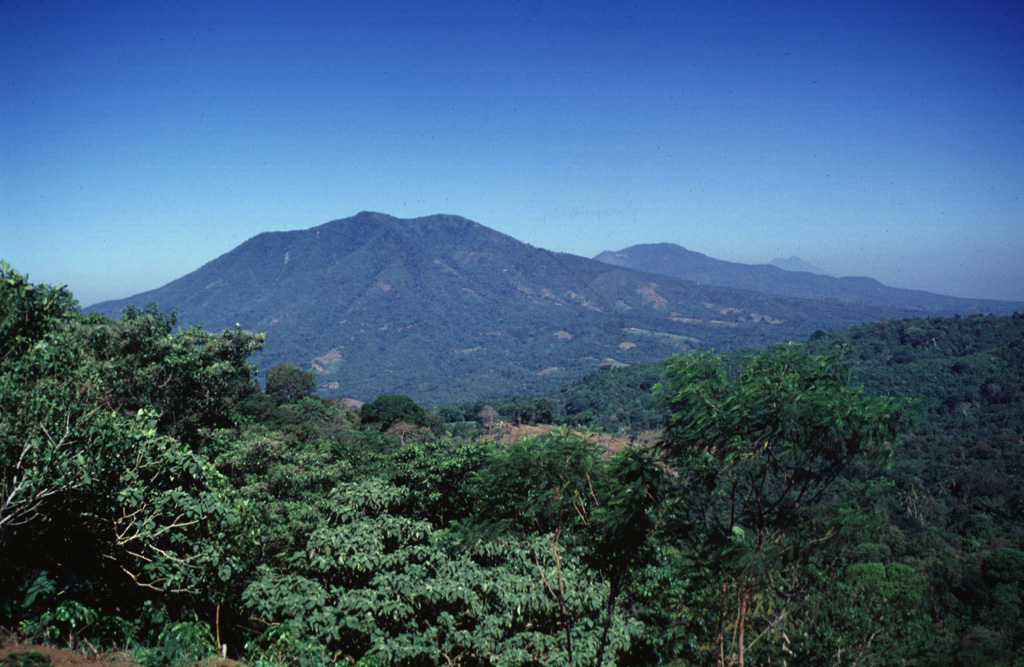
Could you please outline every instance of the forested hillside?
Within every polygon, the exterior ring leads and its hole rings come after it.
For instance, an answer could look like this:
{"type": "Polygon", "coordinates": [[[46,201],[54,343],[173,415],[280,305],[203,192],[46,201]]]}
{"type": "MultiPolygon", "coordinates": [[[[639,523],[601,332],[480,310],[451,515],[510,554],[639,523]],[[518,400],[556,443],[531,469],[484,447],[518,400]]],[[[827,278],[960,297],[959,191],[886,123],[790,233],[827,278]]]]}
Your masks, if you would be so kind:
{"type": "MultiPolygon", "coordinates": [[[[580,257],[536,248],[470,220],[449,214],[404,220],[379,213],[365,212],[303,230],[260,234],[193,272],[155,290],[89,308],[116,319],[127,304],[141,308],[155,302],[162,312],[176,311],[179,324],[216,330],[237,325],[266,334],[265,346],[256,360],[267,368],[284,362],[316,373],[320,395],[369,400],[382,393],[404,393],[427,405],[529,393],[555,388],[600,367],[606,360],[623,363],[653,362],[669,354],[694,349],[734,350],[805,338],[818,328],[839,328],[884,317],[908,317],[923,312],[911,303],[868,304],[794,298],[652,275],[580,257]]],[[[970,302],[951,300],[951,312],[974,312],[970,302]]]]}
{"type": "Polygon", "coordinates": [[[1024,632],[1024,609],[1020,585],[1024,572],[1020,549],[1024,549],[1024,312],[1006,317],[929,318],[877,323],[813,336],[808,349],[818,351],[846,344],[853,378],[870,392],[882,391],[918,399],[920,415],[915,428],[903,438],[888,475],[889,487],[884,505],[889,524],[876,532],[874,539],[891,561],[909,564],[927,577],[934,633],[929,643],[937,665],[946,653],[961,657],[961,664],[1011,664],[1010,655],[1019,654],[1024,632]]]}
{"type": "MultiPolygon", "coordinates": [[[[183,665],[227,647],[227,654],[255,665],[776,665],[1014,665],[1024,639],[1020,485],[1021,317],[889,322],[815,336],[808,345],[784,344],[727,360],[705,352],[669,358],[659,370],[655,404],[634,396],[613,378],[650,388],[648,370],[618,369],[593,376],[621,421],[654,405],[664,414],[662,448],[629,447],[610,455],[583,432],[564,428],[506,445],[450,437],[444,421],[404,395],[382,395],[354,412],[315,395],[315,374],[284,364],[269,369],[264,390],[247,362],[263,338],[239,328],[175,330],[174,317],[154,309],[130,309],[119,322],[98,314],[82,315],[66,289],[33,284],[4,264],[0,278],[0,492],[0,626],[20,637],[80,649],[127,648],[142,665],[183,665]],[[924,367],[944,385],[915,404],[904,399],[924,367]],[[885,369],[904,383],[895,392],[866,378],[885,369]]],[[[584,404],[582,384],[560,394],[584,404]]],[[[531,398],[535,417],[549,407],[531,398]]],[[[568,412],[549,397],[551,414],[568,412]]]]}
{"type": "MultiPolygon", "coordinates": [[[[932,652],[923,664],[997,664],[1020,645],[1022,605],[993,579],[991,559],[1024,547],[1024,313],[1011,316],[938,317],[876,322],[831,332],[815,332],[807,348],[816,354],[843,348],[853,381],[872,393],[914,399],[916,418],[903,437],[880,481],[886,490],[877,497],[874,535],[857,549],[874,552],[888,562],[910,564],[929,581],[928,598],[935,630],[922,645],[932,652]],[[975,663],[968,658],[973,646],[987,647],[975,663]],[[961,656],[951,663],[948,654],[961,656]]],[[[523,406],[545,405],[553,420],[568,424],[583,423],[620,433],[649,428],[665,419],[668,410],[651,389],[661,375],[662,364],[646,364],[623,369],[602,370],[546,394],[490,403],[502,419],[513,420],[532,414],[523,406]]],[[[742,367],[742,353],[725,355],[726,364],[737,373],[742,367]]],[[[479,403],[460,405],[466,415],[479,410],[479,403]]]]}

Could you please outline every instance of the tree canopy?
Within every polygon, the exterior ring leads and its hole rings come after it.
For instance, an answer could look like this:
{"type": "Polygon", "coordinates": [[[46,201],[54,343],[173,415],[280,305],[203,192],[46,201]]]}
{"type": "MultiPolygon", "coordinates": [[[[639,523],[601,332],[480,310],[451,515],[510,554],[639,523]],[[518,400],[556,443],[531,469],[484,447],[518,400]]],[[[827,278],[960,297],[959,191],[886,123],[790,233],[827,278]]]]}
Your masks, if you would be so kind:
{"type": "Polygon", "coordinates": [[[362,406],[360,412],[364,422],[378,425],[381,429],[385,429],[399,422],[405,422],[422,425],[426,423],[427,414],[425,409],[414,401],[411,397],[404,395],[385,394],[362,406]]]}
{"type": "MultiPolygon", "coordinates": [[[[275,366],[261,392],[250,359],[263,337],[235,328],[219,332],[177,327],[175,316],[154,306],[126,308],[120,320],[82,314],[66,288],[38,285],[0,263],[0,626],[18,637],[96,652],[96,647],[127,648],[142,665],[192,664],[224,650],[252,665],[549,666],[806,664],[810,665],[1015,666],[1024,645],[1024,533],[1021,511],[1023,317],[889,322],[728,358],[701,352],[665,359],[656,394],[629,399],[652,388],[652,369],[612,371],[549,396],[495,401],[494,415],[513,420],[588,414],[613,425],[663,414],[661,447],[607,445],[574,422],[505,444],[445,434],[440,420],[406,395],[382,395],[355,412],[316,395],[309,371],[275,366]],[[920,402],[884,396],[891,384],[920,402]]],[[[490,402],[443,408],[454,423],[464,425],[490,402]]]]}
{"type": "Polygon", "coordinates": [[[856,456],[883,463],[891,455],[895,438],[906,421],[905,408],[896,401],[868,395],[849,384],[849,372],[838,351],[823,355],[810,355],[798,345],[782,344],[745,358],[738,374],[729,375],[721,358],[704,352],[668,359],[661,390],[670,409],[664,432],[664,445],[677,472],[687,511],[680,530],[710,573],[716,587],[707,594],[719,606],[718,659],[745,665],[747,650],[768,631],[788,614],[787,588],[794,587],[807,550],[827,536],[812,513],[829,487],[856,456]]]}
{"type": "Polygon", "coordinates": [[[317,387],[315,374],[311,371],[300,369],[290,364],[284,363],[275,366],[266,373],[266,393],[281,403],[293,403],[304,397],[315,394],[317,387]]]}

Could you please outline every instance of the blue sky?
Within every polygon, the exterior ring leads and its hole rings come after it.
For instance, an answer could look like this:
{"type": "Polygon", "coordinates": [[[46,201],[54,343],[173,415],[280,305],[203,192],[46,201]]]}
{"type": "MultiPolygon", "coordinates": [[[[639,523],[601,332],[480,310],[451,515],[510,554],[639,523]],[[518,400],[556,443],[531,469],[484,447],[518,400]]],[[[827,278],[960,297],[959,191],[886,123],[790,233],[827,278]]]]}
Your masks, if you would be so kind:
{"type": "Polygon", "coordinates": [[[262,231],[302,229],[369,209],[407,218],[444,212],[462,215],[536,246],[588,256],[638,243],[671,242],[726,260],[757,263],[795,254],[836,274],[871,275],[889,284],[957,295],[1024,300],[1024,10],[1019,3],[869,2],[565,2],[530,0],[446,2],[80,2],[5,0],[0,5],[0,256],[36,281],[68,284],[83,305],[160,286],[204,264],[262,231]]]}

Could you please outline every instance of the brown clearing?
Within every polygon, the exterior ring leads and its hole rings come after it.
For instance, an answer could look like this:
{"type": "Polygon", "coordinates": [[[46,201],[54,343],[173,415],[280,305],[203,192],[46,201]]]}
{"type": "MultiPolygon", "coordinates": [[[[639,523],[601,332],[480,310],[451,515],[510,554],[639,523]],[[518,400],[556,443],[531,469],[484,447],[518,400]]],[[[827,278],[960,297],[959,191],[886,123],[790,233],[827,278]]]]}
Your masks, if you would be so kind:
{"type": "MultiPolygon", "coordinates": [[[[644,431],[634,438],[628,435],[583,432],[573,430],[574,434],[584,436],[600,444],[607,453],[614,453],[620,451],[632,443],[650,447],[654,447],[658,442],[661,435],[660,431],[644,431]]],[[[524,437],[531,436],[543,435],[557,427],[552,425],[515,425],[507,423],[496,423],[492,428],[490,434],[485,437],[501,443],[509,443],[524,437]]]]}
{"type": "MultiPolygon", "coordinates": [[[[104,653],[100,655],[87,655],[71,651],[43,645],[3,642],[0,646],[0,660],[7,658],[10,654],[17,653],[37,652],[47,658],[53,667],[85,666],[90,667],[142,667],[132,661],[130,652],[122,652],[104,653]]],[[[210,657],[195,663],[194,667],[245,667],[243,663],[229,659],[220,659],[210,657]]]]}

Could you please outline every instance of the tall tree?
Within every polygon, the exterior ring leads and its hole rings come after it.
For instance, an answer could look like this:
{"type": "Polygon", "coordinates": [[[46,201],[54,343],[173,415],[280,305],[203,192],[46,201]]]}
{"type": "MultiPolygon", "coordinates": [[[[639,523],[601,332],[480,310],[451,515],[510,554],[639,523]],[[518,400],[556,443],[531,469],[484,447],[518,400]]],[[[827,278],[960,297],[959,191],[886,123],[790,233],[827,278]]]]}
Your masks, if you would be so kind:
{"type": "Polygon", "coordinates": [[[399,422],[406,422],[419,425],[427,424],[427,414],[423,407],[416,403],[411,397],[404,395],[387,394],[379,396],[372,401],[363,405],[360,411],[362,422],[369,424],[377,424],[382,431],[399,422]]]}
{"type": "Polygon", "coordinates": [[[280,403],[290,403],[295,402],[304,397],[312,395],[317,392],[316,375],[311,371],[300,369],[290,364],[283,363],[275,366],[268,371],[266,378],[266,393],[274,398],[280,403]]]}
{"type": "Polygon", "coordinates": [[[882,462],[891,454],[894,438],[907,419],[904,406],[886,398],[866,395],[861,389],[851,387],[841,351],[810,356],[797,344],[783,344],[746,358],[738,374],[729,375],[721,358],[705,352],[667,359],[661,391],[672,411],[665,425],[664,445],[682,484],[688,518],[685,533],[698,563],[705,563],[713,576],[717,623],[715,642],[717,664],[744,666],[749,649],[786,620],[788,601],[803,554],[823,538],[810,512],[843,469],[858,455],[882,462]]]}
{"type": "Polygon", "coordinates": [[[29,283],[27,276],[12,269],[5,261],[0,266],[0,463],[4,470],[0,485],[0,539],[7,528],[32,521],[44,513],[46,505],[70,490],[83,486],[90,481],[90,465],[77,447],[82,436],[77,430],[79,422],[90,422],[97,416],[95,407],[78,401],[78,388],[68,380],[68,371],[77,359],[74,351],[61,343],[66,322],[77,313],[77,304],[65,287],[29,283]]]}
{"type": "Polygon", "coordinates": [[[144,308],[126,307],[120,322],[94,313],[78,322],[79,334],[99,377],[98,381],[104,389],[103,407],[123,415],[131,415],[144,408],[156,412],[159,432],[175,437],[195,449],[200,449],[216,428],[232,427],[238,403],[254,390],[254,367],[247,363],[248,358],[262,348],[265,336],[236,328],[217,333],[205,331],[198,326],[174,332],[176,317],[174,313],[160,313],[154,303],[144,308]]]}
{"type": "Polygon", "coordinates": [[[134,309],[120,322],[98,315],[80,316],[73,298],[64,289],[32,284],[5,264],[0,266],[0,318],[2,355],[0,365],[0,562],[0,624],[12,627],[30,604],[45,605],[87,596],[91,606],[128,609],[143,596],[158,597],[171,592],[210,592],[209,583],[232,576],[235,558],[218,537],[236,517],[223,480],[200,449],[212,430],[233,423],[233,401],[254,386],[246,358],[262,344],[260,336],[239,330],[213,334],[194,328],[172,335],[173,316],[134,309]],[[52,595],[18,595],[34,580],[52,595]],[[18,608],[15,599],[32,600],[18,608]]]}

